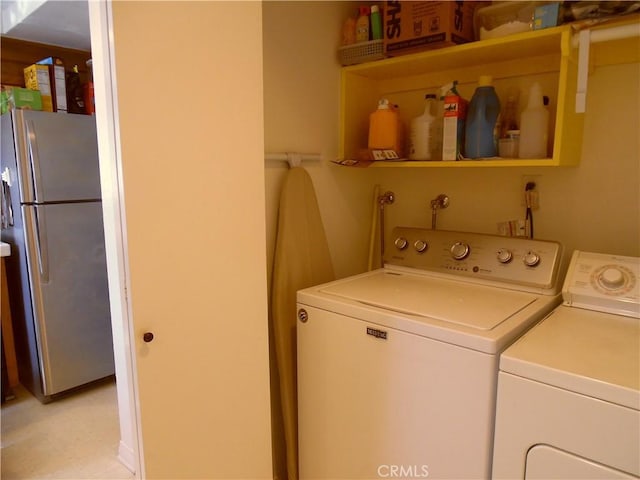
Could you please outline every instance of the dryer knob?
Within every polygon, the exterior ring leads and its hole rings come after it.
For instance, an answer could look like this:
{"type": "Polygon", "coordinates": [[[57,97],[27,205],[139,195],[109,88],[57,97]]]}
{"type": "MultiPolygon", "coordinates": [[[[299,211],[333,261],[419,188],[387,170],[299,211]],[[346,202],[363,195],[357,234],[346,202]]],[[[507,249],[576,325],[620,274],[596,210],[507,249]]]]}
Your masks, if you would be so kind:
{"type": "Polygon", "coordinates": [[[394,244],[398,250],[403,250],[408,246],[408,242],[406,238],[402,237],[398,237],[394,242],[394,244]]]}
{"type": "Polygon", "coordinates": [[[461,242],[456,242],[451,246],[450,251],[452,257],[457,260],[461,260],[466,258],[470,252],[470,248],[468,244],[461,242]]]}
{"type": "Polygon", "coordinates": [[[540,262],[540,256],[536,253],[532,251],[528,251],[523,258],[523,260],[524,264],[529,267],[533,267],[537,266],[540,262]]]}
{"type": "Polygon", "coordinates": [[[426,241],[422,240],[418,240],[414,243],[414,247],[415,249],[418,253],[422,253],[425,252],[428,248],[428,244],[426,241]]]}

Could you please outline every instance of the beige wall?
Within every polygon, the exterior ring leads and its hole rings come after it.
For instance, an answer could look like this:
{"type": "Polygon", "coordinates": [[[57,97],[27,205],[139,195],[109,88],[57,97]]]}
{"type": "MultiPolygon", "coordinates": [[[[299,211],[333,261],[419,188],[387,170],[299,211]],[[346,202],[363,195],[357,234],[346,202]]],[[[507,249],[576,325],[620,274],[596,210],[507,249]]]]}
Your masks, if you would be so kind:
{"type": "Polygon", "coordinates": [[[129,277],[128,294],[133,324],[133,334],[146,478],[190,479],[271,478],[270,417],[265,253],[262,64],[261,2],[112,2],[123,186],[129,277]],[[179,85],[168,72],[177,65],[190,67],[181,74],[193,80],[179,85]],[[148,344],[141,341],[143,332],[153,332],[156,338],[148,344]]]}
{"type": "Polygon", "coordinates": [[[524,208],[521,204],[522,175],[539,175],[540,209],[533,214],[536,237],[561,241],[569,254],[575,249],[625,255],[640,256],[640,141],[638,135],[640,120],[640,70],[636,64],[596,68],[589,78],[583,149],[580,166],[573,168],[488,168],[412,170],[410,174],[400,169],[378,172],[378,181],[396,193],[396,203],[389,211],[389,225],[401,224],[430,226],[431,216],[429,201],[439,193],[447,193],[451,199],[450,207],[439,214],[438,228],[497,233],[497,222],[524,217],[524,208]]]}
{"type": "MultiPolygon", "coordinates": [[[[339,44],[341,23],[353,6],[348,2],[270,2],[263,3],[265,120],[265,148],[267,152],[286,152],[321,153],[323,162],[308,162],[303,165],[312,177],[332,255],[336,276],[341,277],[363,271],[366,267],[366,253],[362,254],[361,247],[368,244],[373,172],[343,168],[327,163],[337,157],[338,137],[340,64],[338,64],[336,50],[339,44]]],[[[277,209],[281,183],[287,170],[286,164],[270,162],[266,164],[265,176],[267,197],[267,238],[268,268],[271,272],[277,222],[277,209]]]]}
{"type": "MultiPolygon", "coordinates": [[[[322,152],[327,160],[320,165],[305,165],[313,177],[331,249],[337,275],[343,276],[366,269],[373,189],[376,184],[397,194],[395,204],[387,208],[387,225],[431,226],[430,200],[441,192],[450,195],[451,206],[439,214],[438,228],[497,233],[497,222],[524,217],[521,185],[523,175],[539,175],[540,209],[534,213],[536,237],[561,241],[567,249],[566,264],[573,249],[579,249],[639,256],[640,252],[640,210],[639,69],[637,64],[597,68],[590,74],[582,162],[577,168],[356,169],[326,164],[337,153],[339,90],[339,67],[336,58],[340,27],[349,6],[342,2],[266,2],[264,10],[265,87],[265,140],[268,151],[301,151],[322,152]]],[[[271,263],[279,183],[286,167],[270,166],[266,171],[268,251],[271,263]]]]}

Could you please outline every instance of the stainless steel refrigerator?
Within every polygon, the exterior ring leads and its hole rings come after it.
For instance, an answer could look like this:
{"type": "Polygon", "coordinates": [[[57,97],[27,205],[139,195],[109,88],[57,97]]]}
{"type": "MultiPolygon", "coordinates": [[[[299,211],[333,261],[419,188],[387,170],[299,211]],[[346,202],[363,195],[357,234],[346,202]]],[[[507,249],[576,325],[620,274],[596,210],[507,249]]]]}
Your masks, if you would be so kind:
{"type": "Polygon", "coordinates": [[[42,402],[46,403],[75,388],[114,374],[113,348],[109,305],[95,119],[91,116],[22,110],[17,110],[1,116],[2,223],[1,240],[11,245],[11,255],[7,260],[7,274],[20,381],[28,389],[42,402]]]}

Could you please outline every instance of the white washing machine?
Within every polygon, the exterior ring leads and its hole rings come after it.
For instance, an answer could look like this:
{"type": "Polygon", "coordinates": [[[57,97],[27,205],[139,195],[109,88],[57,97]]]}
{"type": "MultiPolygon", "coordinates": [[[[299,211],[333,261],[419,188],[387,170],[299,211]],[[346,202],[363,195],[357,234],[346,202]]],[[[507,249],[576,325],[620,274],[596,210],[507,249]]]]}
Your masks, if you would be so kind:
{"type": "Polygon", "coordinates": [[[640,258],[575,251],[573,255],[563,289],[564,303],[502,354],[500,363],[494,455],[493,478],[524,479],[627,479],[640,477],[640,258]]]}
{"type": "Polygon", "coordinates": [[[561,301],[558,273],[562,247],[555,242],[413,228],[396,228],[393,232],[394,243],[385,256],[385,268],[299,291],[297,332],[298,376],[299,465],[301,479],[457,478],[477,479],[490,477],[493,430],[499,354],[520,335],[556,307],[561,301]]]}

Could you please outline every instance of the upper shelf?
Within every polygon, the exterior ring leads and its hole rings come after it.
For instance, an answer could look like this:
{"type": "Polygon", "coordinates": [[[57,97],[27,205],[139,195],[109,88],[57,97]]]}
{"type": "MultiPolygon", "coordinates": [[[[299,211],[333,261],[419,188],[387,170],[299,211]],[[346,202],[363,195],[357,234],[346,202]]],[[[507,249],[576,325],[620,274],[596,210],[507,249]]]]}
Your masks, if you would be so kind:
{"type": "MultiPolygon", "coordinates": [[[[344,73],[362,75],[372,79],[380,80],[424,74],[426,72],[458,69],[462,66],[468,67],[493,63],[497,60],[504,61],[555,53],[559,53],[561,37],[569,32],[569,27],[558,27],[548,29],[523,33],[500,38],[479,41],[406,55],[350,66],[342,68],[344,73]]],[[[569,48],[568,38],[563,48],[569,48]]]]}
{"type": "MultiPolygon", "coordinates": [[[[574,27],[570,24],[558,27],[511,35],[345,67],[342,72],[340,159],[358,159],[367,142],[369,115],[379,99],[385,97],[400,105],[405,125],[409,125],[409,120],[420,113],[424,94],[455,79],[460,82],[462,95],[469,100],[477,79],[482,74],[493,75],[498,93],[514,85],[524,90],[534,81],[542,82],[551,99],[550,109],[549,158],[537,159],[479,159],[447,162],[439,161],[380,161],[369,164],[376,167],[482,167],[545,166],[574,166],[579,164],[582,149],[583,115],[575,110],[578,79],[578,48],[572,44],[574,27]]],[[[610,41],[592,47],[592,65],[640,61],[640,50],[637,38],[610,41]]],[[[594,31],[621,24],[638,24],[640,16],[634,15],[611,24],[594,26],[594,31]]]]}

